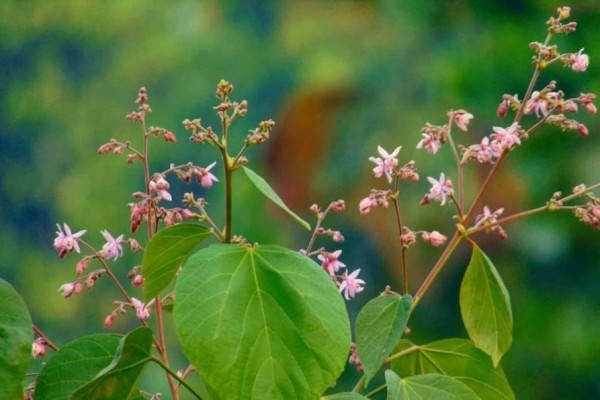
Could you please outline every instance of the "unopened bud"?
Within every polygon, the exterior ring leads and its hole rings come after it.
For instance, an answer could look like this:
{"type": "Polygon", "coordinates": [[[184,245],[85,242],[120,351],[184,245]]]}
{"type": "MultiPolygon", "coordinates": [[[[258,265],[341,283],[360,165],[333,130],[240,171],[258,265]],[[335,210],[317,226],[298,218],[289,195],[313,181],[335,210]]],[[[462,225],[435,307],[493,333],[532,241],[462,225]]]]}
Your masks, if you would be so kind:
{"type": "Polygon", "coordinates": [[[113,313],[111,313],[105,318],[104,323],[104,328],[108,328],[112,326],[116,317],[117,316],[113,313]]]}

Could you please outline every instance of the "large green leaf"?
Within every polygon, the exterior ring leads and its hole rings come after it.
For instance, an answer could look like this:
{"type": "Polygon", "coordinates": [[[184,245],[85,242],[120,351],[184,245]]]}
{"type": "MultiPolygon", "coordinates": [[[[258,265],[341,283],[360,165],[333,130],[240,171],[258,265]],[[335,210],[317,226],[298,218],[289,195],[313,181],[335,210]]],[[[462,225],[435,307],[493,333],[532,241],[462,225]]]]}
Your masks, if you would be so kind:
{"type": "Polygon", "coordinates": [[[339,393],[322,397],[321,398],[320,400],[368,400],[368,398],[357,393],[347,392],[349,393],[339,393]]]}
{"type": "Polygon", "coordinates": [[[310,224],[304,220],[287,207],[283,201],[279,196],[262,177],[252,170],[246,167],[242,167],[242,168],[246,175],[259,191],[261,192],[268,198],[286,212],[297,222],[303,227],[308,230],[311,230],[310,224]]]}
{"type": "Polygon", "coordinates": [[[0,396],[1,400],[23,399],[22,383],[31,361],[31,356],[33,337],[32,322],[26,304],[12,286],[0,278],[0,396]]]}
{"type": "Polygon", "coordinates": [[[351,339],[348,319],[344,302],[331,278],[314,261],[291,250],[276,246],[249,247],[237,245],[218,244],[199,251],[187,261],[175,284],[176,299],[173,315],[182,346],[189,360],[194,364],[214,399],[304,399],[317,398],[334,382],[345,366],[351,339]]]}
{"type": "Polygon", "coordinates": [[[60,348],[58,352],[52,356],[41,372],[37,380],[35,394],[35,400],[67,400],[80,387],[88,383],[103,369],[110,364],[114,357],[120,342],[121,336],[113,334],[97,334],[79,338],[60,348]]]}
{"type": "Polygon", "coordinates": [[[386,370],[385,375],[388,393],[387,400],[482,400],[467,385],[451,377],[438,374],[431,374],[412,376],[401,379],[393,370],[386,370]]]}
{"type": "Polygon", "coordinates": [[[146,246],[142,263],[145,291],[145,301],[148,302],[170,284],[174,278],[179,268],[185,260],[197,246],[211,235],[211,231],[207,228],[197,223],[180,223],[163,229],[153,236],[146,246]]]}
{"type": "Polygon", "coordinates": [[[111,363],[98,373],[95,378],[77,390],[70,399],[73,400],[101,400],[105,399],[118,400],[127,400],[139,393],[136,389],[137,383],[144,367],[149,360],[152,343],[152,332],[149,328],[143,327],[139,327],[129,333],[120,340],[119,346],[111,363]]]}
{"type": "Polygon", "coordinates": [[[473,250],[471,259],[464,276],[460,290],[460,306],[463,321],[469,335],[476,346],[492,357],[494,367],[498,365],[499,361],[509,348],[512,342],[512,329],[513,325],[509,294],[499,274],[490,260],[477,245],[473,243],[473,250]]]}
{"type": "Polygon", "coordinates": [[[414,350],[395,360],[391,363],[391,367],[399,376],[408,376],[431,373],[437,373],[453,377],[467,385],[480,397],[487,400],[514,400],[515,397],[507,380],[501,368],[493,366],[490,357],[475,347],[471,341],[467,339],[452,338],[436,341],[425,345],[417,346],[407,340],[401,340],[396,347],[395,352],[406,351],[414,347],[414,350]]]}
{"type": "Polygon", "coordinates": [[[357,347],[360,359],[364,366],[365,376],[365,386],[377,372],[385,359],[391,352],[403,333],[409,317],[412,300],[411,295],[401,296],[395,293],[381,295],[371,300],[362,308],[357,317],[355,327],[355,334],[357,347]]]}

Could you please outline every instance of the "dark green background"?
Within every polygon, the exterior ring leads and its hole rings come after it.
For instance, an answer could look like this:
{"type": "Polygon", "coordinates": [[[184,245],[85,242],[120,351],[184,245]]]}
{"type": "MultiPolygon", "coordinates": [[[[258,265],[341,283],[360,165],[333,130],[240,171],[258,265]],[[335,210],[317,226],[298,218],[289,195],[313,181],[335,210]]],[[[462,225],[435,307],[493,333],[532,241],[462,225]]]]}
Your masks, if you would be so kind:
{"type": "MultiPolygon", "coordinates": [[[[273,118],[278,122],[270,143],[249,153],[251,166],[265,175],[291,207],[309,219],[308,206],[344,197],[349,207],[343,216],[333,216],[326,225],[345,233],[342,259],[351,269],[361,267],[369,289],[349,304],[353,312],[388,284],[398,289],[399,253],[391,213],[377,210],[367,217],[358,215],[357,202],[383,180],[373,180],[369,161],[379,143],[390,150],[402,144],[401,163],[415,158],[422,178],[418,185],[407,184],[403,196],[403,214],[411,228],[452,233],[451,207],[420,207],[417,202],[428,189],[425,177],[453,171],[449,148],[434,157],[415,149],[424,122],[444,124],[446,110],[464,108],[475,114],[468,133],[457,136],[457,141],[469,145],[491,131],[491,126],[509,125],[494,116],[503,93],[523,93],[532,71],[530,41],[543,41],[546,20],[562,3],[541,0],[494,2],[466,1],[229,1],[104,1],[4,1],[0,3],[0,247],[0,273],[17,287],[29,304],[35,321],[60,345],[84,333],[99,332],[117,294],[104,280],[95,291],[64,300],[55,290],[63,283],[74,279],[75,255],[61,261],[51,247],[56,223],[67,221],[74,230],[88,229],[87,240],[101,247],[100,229],[107,229],[115,235],[128,232],[130,192],[143,189],[139,165],[127,166],[123,156],[96,156],[96,149],[112,137],[139,143],[139,127],[125,120],[140,85],[147,85],[154,110],[149,123],[173,130],[179,139],[176,145],[153,142],[152,165],[155,171],[190,160],[205,166],[218,158],[213,149],[190,144],[180,122],[185,118],[203,117],[207,124],[217,125],[213,112],[215,83],[224,78],[236,84],[235,98],[249,100],[249,115],[233,127],[240,141],[259,120],[273,118]]],[[[504,242],[491,235],[479,237],[483,249],[494,260],[512,295],[516,340],[503,365],[519,399],[600,398],[600,296],[597,288],[600,276],[600,236],[568,214],[554,213],[506,226],[510,238],[504,242]]],[[[599,121],[583,112],[578,115],[591,131],[588,138],[546,127],[513,153],[485,202],[512,212],[542,205],[556,189],[568,192],[575,184],[599,182],[599,121]]],[[[420,342],[451,336],[466,336],[458,312],[457,289],[469,256],[467,248],[460,248],[411,319],[411,339],[420,342]]],[[[576,74],[557,65],[542,75],[538,88],[554,78],[567,95],[599,91],[600,1],[576,1],[571,5],[580,30],[557,41],[565,53],[584,47],[592,62],[586,74],[576,74]]],[[[304,247],[309,237],[264,201],[239,176],[235,202],[236,231],[253,241],[272,242],[296,248],[304,247]]],[[[410,251],[411,288],[417,287],[441,250],[418,245],[410,251]]],[[[210,191],[173,184],[174,196],[189,190],[208,198],[218,220],[222,193],[219,185],[210,191]]],[[[125,257],[113,266],[120,277],[141,260],[138,255],[125,257]]],[[[118,319],[114,330],[126,331],[134,322],[128,317],[118,319]]],[[[471,194],[483,174],[469,168],[471,194]]],[[[148,380],[148,389],[167,391],[148,380]]],[[[342,380],[338,387],[352,384],[342,380]]]]}

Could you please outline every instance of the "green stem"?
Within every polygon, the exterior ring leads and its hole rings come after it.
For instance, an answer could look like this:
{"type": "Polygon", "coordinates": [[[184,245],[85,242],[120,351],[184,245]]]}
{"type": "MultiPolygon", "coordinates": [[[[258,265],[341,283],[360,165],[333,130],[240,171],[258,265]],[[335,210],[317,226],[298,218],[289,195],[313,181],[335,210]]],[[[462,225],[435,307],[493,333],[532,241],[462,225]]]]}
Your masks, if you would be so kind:
{"type": "Polygon", "coordinates": [[[201,395],[190,385],[183,379],[178,376],[176,372],[175,372],[166,365],[159,359],[153,356],[149,356],[150,360],[156,363],[162,368],[172,377],[176,380],[187,389],[198,399],[202,400],[201,395]]]}

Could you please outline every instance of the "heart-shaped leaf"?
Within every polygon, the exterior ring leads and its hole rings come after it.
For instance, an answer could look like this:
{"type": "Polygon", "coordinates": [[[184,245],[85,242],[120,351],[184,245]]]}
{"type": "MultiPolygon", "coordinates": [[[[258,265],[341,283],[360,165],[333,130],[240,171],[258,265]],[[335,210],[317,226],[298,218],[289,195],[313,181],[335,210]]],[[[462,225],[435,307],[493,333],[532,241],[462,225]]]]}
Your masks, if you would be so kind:
{"type": "Polygon", "coordinates": [[[460,290],[460,305],[463,322],[469,335],[476,347],[481,349],[491,357],[495,367],[497,366],[501,358],[511,346],[513,321],[509,294],[499,274],[490,260],[477,245],[473,243],[473,250],[471,259],[464,276],[460,290]]]}
{"type": "Polygon", "coordinates": [[[179,268],[185,260],[197,246],[211,235],[211,231],[207,228],[197,223],[181,223],[161,230],[155,235],[151,239],[146,246],[142,263],[142,269],[144,278],[145,296],[145,301],[148,302],[169,285],[174,278],[179,268]]]}
{"type": "Polygon", "coordinates": [[[311,229],[310,224],[304,220],[287,207],[283,201],[279,196],[262,177],[252,170],[247,167],[242,167],[243,170],[248,178],[254,185],[258,190],[287,213],[297,222],[306,229],[310,231],[311,229]]]}
{"type": "Polygon", "coordinates": [[[348,317],[343,300],[331,278],[312,260],[288,249],[276,246],[251,247],[220,244],[199,251],[187,261],[177,279],[176,298],[173,315],[182,346],[188,358],[198,371],[214,399],[267,399],[318,398],[334,381],[344,369],[351,341],[348,317]]]}
{"type": "Polygon", "coordinates": [[[111,363],[103,369],[90,381],[79,389],[71,396],[71,400],[101,400],[105,399],[118,400],[127,400],[136,395],[136,387],[140,376],[146,364],[150,359],[150,354],[152,343],[152,332],[149,328],[143,327],[139,327],[129,333],[121,339],[115,355],[111,363]]]}
{"type": "Polygon", "coordinates": [[[33,337],[32,322],[26,304],[12,286],[4,280],[0,279],[0,313],[0,399],[7,399],[23,398],[22,384],[31,361],[31,356],[33,337]]]}
{"type": "Polygon", "coordinates": [[[113,334],[97,334],[79,338],[61,347],[59,351],[52,356],[38,377],[35,392],[35,400],[67,400],[79,388],[95,378],[100,371],[110,364],[114,357],[120,342],[121,336],[113,334]]]}
{"type": "Polygon", "coordinates": [[[481,400],[467,385],[451,377],[438,374],[431,374],[412,376],[401,379],[393,370],[386,370],[385,375],[388,393],[386,400],[481,400]]]}
{"type": "Polygon", "coordinates": [[[410,313],[412,299],[411,295],[401,296],[395,293],[381,295],[371,300],[362,308],[357,317],[355,327],[355,334],[357,347],[360,359],[364,366],[365,386],[377,372],[383,363],[384,359],[389,355],[404,332],[410,313]]]}
{"type": "Polygon", "coordinates": [[[401,340],[396,347],[395,353],[406,351],[409,352],[391,363],[391,369],[401,376],[408,376],[431,373],[437,373],[453,377],[467,385],[480,397],[487,400],[514,400],[515,396],[501,368],[494,368],[490,357],[475,347],[473,343],[467,339],[454,338],[445,339],[418,346],[407,340],[401,340]]]}

